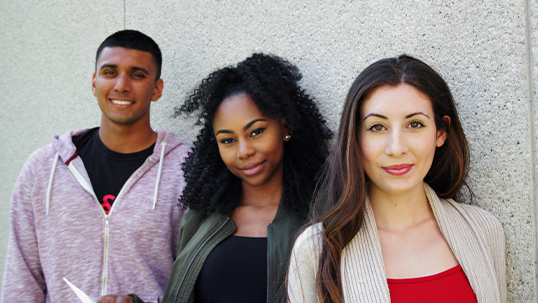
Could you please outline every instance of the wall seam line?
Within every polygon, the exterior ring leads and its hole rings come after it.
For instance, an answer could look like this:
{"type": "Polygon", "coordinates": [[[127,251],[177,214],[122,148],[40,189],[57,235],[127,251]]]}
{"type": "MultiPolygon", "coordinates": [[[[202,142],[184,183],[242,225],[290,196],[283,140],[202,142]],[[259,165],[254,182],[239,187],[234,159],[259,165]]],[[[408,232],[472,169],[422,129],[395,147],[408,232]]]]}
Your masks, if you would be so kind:
{"type": "Polygon", "coordinates": [[[124,29],[128,29],[126,27],[126,1],[128,0],[124,0],[123,3],[124,8],[123,6],[124,11],[123,13],[124,29]]]}
{"type": "MultiPolygon", "coordinates": [[[[538,220],[537,216],[538,212],[538,181],[536,177],[536,151],[535,128],[536,128],[534,107],[535,107],[534,89],[533,68],[532,37],[532,26],[530,9],[532,0],[525,0],[525,15],[526,19],[525,30],[526,50],[525,48],[527,68],[527,83],[528,105],[528,122],[530,129],[529,133],[530,137],[530,162],[531,166],[530,173],[531,194],[533,210],[533,218],[534,250],[534,289],[533,293],[535,293],[538,288],[538,220]]],[[[538,298],[535,294],[535,301],[538,302],[538,298]]]]}

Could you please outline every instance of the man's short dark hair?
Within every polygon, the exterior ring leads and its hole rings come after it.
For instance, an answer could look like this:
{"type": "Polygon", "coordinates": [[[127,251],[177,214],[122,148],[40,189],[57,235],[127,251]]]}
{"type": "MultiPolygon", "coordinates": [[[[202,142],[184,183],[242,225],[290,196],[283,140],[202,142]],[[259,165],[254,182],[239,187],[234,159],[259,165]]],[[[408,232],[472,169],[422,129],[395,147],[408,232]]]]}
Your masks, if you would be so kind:
{"type": "Polygon", "coordinates": [[[159,47],[153,39],[146,35],[136,30],[121,30],[111,35],[105,39],[99,47],[96,54],[96,65],[102,50],[106,47],[120,47],[142,51],[149,52],[152,56],[157,69],[155,81],[156,80],[160,79],[162,60],[162,55],[159,47]]]}

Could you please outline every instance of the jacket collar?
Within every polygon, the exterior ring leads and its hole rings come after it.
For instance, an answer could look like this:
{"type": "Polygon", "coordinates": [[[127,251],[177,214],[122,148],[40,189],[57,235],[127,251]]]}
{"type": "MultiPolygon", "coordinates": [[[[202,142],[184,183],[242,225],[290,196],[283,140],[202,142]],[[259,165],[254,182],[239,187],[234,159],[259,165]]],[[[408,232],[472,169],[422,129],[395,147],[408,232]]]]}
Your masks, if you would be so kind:
{"type": "Polygon", "coordinates": [[[272,224],[276,223],[284,218],[288,215],[291,210],[285,205],[284,198],[284,193],[283,193],[280,200],[279,205],[277,209],[277,212],[274,219],[273,218],[272,224]]]}

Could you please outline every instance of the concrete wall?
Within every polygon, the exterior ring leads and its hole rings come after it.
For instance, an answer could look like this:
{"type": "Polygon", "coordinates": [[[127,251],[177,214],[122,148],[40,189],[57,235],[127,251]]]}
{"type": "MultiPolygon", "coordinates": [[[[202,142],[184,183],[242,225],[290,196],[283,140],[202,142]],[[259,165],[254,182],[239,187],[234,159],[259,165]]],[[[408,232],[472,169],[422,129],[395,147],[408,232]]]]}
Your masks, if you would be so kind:
{"type": "Polygon", "coordinates": [[[0,273],[3,268],[8,231],[9,201],[13,185],[25,159],[36,148],[49,142],[51,136],[72,129],[98,125],[100,113],[90,88],[96,48],[103,39],[114,31],[126,28],[138,29],[153,37],[161,47],[164,57],[163,76],[165,87],[163,98],[153,105],[152,114],[153,127],[174,130],[178,137],[190,145],[197,131],[192,126],[192,119],[171,118],[172,108],[180,103],[201,79],[216,68],[238,62],[254,52],[268,52],[283,56],[299,66],[304,75],[303,85],[318,101],[332,128],[336,129],[344,97],[353,80],[362,69],[378,59],[405,53],[418,57],[435,68],[449,83],[458,105],[463,125],[471,145],[472,155],[470,183],[477,197],[477,204],[495,214],[503,223],[507,239],[509,302],[536,302],[536,205],[538,201],[537,174],[538,144],[536,88],[538,81],[538,0],[513,1],[429,0],[378,1],[368,0],[235,1],[227,0],[132,1],[28,0],[12,1],[0,0],[0,101],[3,109],[0,113],[0,242],[0,273]]]}

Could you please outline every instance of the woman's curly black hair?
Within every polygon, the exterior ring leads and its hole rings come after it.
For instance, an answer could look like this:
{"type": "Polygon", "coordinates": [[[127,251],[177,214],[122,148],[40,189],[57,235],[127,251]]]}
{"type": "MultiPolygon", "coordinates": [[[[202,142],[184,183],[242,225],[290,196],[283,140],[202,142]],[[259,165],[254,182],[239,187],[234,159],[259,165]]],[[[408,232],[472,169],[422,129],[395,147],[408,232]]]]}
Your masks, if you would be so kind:
{"type": "Polygon", "coordinates": [[[247,93],[263,114],[274,119],[285,117],[290,127],[291,140],[284,143],[283,203],[302,216],[307,216],[310,206],[313,192],[317,179],[318,172],[328,156],[328,142],[333,135],[314,102],[298,84],[302,77],[297,67],[276,55],[254,54],[234,67],[227,67],[217,70],[204,79],[180,108],[175,109],[175,115],[199,113],[196,125],[203,125],[192,150],[183,164],[186,186],[179,200],[181,207],[199,210],[204,218],[216,212],[230,214],[239,202],[241,194],[241,180],[231,173],[221,159],[213,130],[213,119],[220,104],[227,97],[240,92],[247,93]]]}

